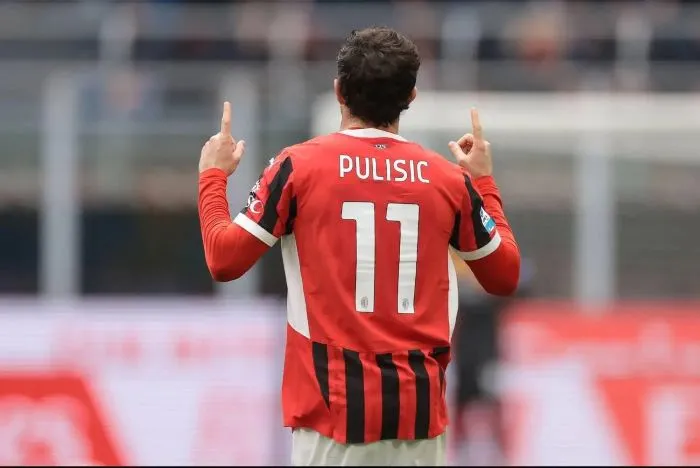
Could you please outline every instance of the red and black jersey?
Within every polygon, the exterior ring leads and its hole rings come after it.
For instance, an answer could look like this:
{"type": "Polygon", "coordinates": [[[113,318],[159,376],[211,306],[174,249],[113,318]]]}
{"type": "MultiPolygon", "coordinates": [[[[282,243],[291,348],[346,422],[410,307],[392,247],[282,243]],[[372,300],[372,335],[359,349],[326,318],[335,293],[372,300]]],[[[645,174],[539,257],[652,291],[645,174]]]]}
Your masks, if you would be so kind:
{"type": "Polygon", "coordinates": [[[476,271],[496,268],[486,260],[491,258],[511,269],[519,266],[518,250],[501,210],[499,194],[491,181],[482,185],[494,194],[486,204],[475,182],[457,166],[440,156],[400,137],[374,128],[339,132],[287,148],[267,167],[251,191],[246,207],[230,222],[209,214],[226,201],[219,172],[204,173],[200,178],[200,214],[209,268],[218,256],[224,258],[218,270],[231,272],[231,278],[241,273],[240,264],[249,265],[241,232],[257,239],[248,249],[258,252],[260,243],[271,247],[279,238],[288,288],[287,337],[282,391],[285,426],[310,428],[341,443],[363,443],[391,439],[411,440],[435,437],[444,431],[448,421],[445,399],[445,371],[450,358],[450,340],[455,324],[458,298],[456,276],[449,249],[455,250],[476,271]]]}

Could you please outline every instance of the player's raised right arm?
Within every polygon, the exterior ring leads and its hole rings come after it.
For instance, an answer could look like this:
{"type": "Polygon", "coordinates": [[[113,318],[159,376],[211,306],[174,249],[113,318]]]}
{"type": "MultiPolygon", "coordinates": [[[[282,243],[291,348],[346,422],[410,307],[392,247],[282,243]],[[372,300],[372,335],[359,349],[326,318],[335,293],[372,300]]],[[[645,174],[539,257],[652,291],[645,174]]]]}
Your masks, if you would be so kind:
{"type": "Polygon", "coordinates": [[[245,208],[231,220],[226,194],[226,174],[217,168],[206,170],[200,174],[199,211],[206,261],[213,278],[218,281],[230,281],[243,275],[281,236],[291,233],[295,220],[296,204],[293,188],[293,170],[291,157],[287,154],[283,153],[266,168],[250,192],[245,208]]]}
{"type": "Polygon", "coordinates": [[[198,207],[201,231],[206,263],[209,270],[214,280],[224,282],[234,280],[240,277],[251,268],[264,253],[269,249],[269,245],[239,225],[231,221],[230,213],[226,195],[226,174],[218,168],[212,168],[201,173],[199,179],[199,194],[198,207]]]}
{"type": "Polygon", "coordinates": [[[198,208],[206,263],[215,281],[230,281],[238,278],[251,268],[257,261],[293,224],[293,203],[291,177],[291,159],[280,157],[267,168],[251,192],[245,209],[232,221],[226,196],[227,178],[236,170],[246,146],[242,140],[237,142],[231,135],[231,106],[227,101],[224,106],[220,132],[210,138],[202,149],[199,166],[200,171],[198,208]]]}

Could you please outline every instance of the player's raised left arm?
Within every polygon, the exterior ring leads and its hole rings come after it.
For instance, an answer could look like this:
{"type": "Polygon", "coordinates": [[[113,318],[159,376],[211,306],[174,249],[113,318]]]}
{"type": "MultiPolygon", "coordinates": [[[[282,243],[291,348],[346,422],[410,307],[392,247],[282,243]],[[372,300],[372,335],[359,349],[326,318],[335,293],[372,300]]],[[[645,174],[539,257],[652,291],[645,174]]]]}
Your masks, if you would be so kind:
{"type": "Polygon", "coordinates": [[[497,295],[510,295],[517,289],[520,273],[520,252],[512,230],[503,211],[501,196],[492,174],[492,161],[489,143],[484,139],[478,112],[473,108],[471,112],[473,132],[465,135],[457,142],[450,142],[449,146],[459,165],[465,171],[464,178],[463,203],[451,243],[458,253],[469,265],[477,280],[487,292],[497,295]]]}
{"type": "Polygon", "coordinates": [[[504,296],[513,294],[517,289],[520,277],[520,268],[521,258],[517,242],[503,210],[501,197],[493,176],[483,176],[473,180],[474,193],[470,202],[473,210],[474,205],[479,205],[480,197],[479,217],[481,224],[477,229],[483,228],[492,238],[482,251],[483,256],[477,255],[464,257],[477,280],[487,292],[495,295],[504,296]]]}
{"type": "Polygon", "coordinates": [[[199,165],[199,190],[198,207],[202,237],[206,262],[212,276],[217,281],[230,281],[238,278],[248,271],[269,248],[271,244],[253,233],[240,223],[232,223],[226,193],[227,178],[235,171],[245,150],[245,141],[236,141],[231,135],[231,113],[230,104],[225,102],[220,132],[210,138],[202,149],[199,165]]]}

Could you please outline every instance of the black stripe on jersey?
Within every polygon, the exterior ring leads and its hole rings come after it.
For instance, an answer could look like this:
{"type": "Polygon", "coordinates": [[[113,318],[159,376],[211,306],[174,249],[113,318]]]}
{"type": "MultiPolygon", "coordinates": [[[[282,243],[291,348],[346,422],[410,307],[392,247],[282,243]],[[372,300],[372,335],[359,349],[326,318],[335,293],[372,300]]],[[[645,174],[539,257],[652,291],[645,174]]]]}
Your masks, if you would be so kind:
{"type": "Polygon", "coordinates": [[[285,228],[285,234],[289,235],[293,232],[294,221],[296,217],[297,211],[297,200],[296,196],[293,196],[290,202],[289,211],[287,220],[285,228]]]}
{"type": "Polygon", "coordinates": [[[353,443],[364,443],[365,437],[365,415],[364,384],[363,369],[359,353],[351,350],[343,349],[343,354],[345,365],[346,391],[347,424],[346,431],[346,442],[350,444],[353,443]]]}
{"type": "Polygon", "coordinates": [[[429,377],[425,363],[425,355],[419,350],[410,350],[408,356],[409,364],[415,376],[416,398],[415,438],[416,439],[424,439],[428,438],[430,421],[430,382],[429,377]]]}
{"type": "MultiPolygon", "coordinates": [[[[263,169],[260,173],[260,174],[256,182],[256,185],[260,183],[263,179],[263,177],[265,173],[265,169],[263,169]]],[[[254,187],[249,193],[249,197],[250,195],[256,199],[258,198],[256,192],[258,190],[254,190],[258,187],[254,187]]],[[[240,213],[245,215],[248,211],[249,207],[247,203],[240,211],[240,213]]]]}
{"type": "Polygon", "coordinates": [[[450,239],[450,245],[456,249],[460,251],[460,236],[461,218],[461,214],[459,211],[455,213],[453,228],[450,239]]]}
{"type": "Polygon", "coordinates": [[[440,361],[440,357],[445,354],[449,354],[450,350],[450,347],[446,346],[444,347],[438,347],[434,348],[430,354],[431,357],[435,359],[438,363],[439,367],[439,373],[440,389],[442,395],[445,389],[445,375],[444,368],[441,366],[443,365],[440,361]]]}
{"type": "Polygon", "coordinates": [[[269,183],[268,188],[269,192],[259,224],[263,229],[272,234],[278,219],[278,215],[277,208],[284,188],[293,170],[292,165],[291,158],[287,157],[282,162],[278,171],[269,183]]]}
{"type": "Polygon", "coordinates": [[[400,411],[400,396],[399,375],[397,367],[393,361],[391,353],[385,353],[376,355],[376,361],[381,373],[382,411],[381,440],[397,439],[398,435],[400,411]]]}
{"type": "Polygon", "coordinates": [[[318,384],[325,403],[328,408],[330,407],[329,396],[329,385],[328,362],[328,352],[327,345],[320,343],[312,342],[312,354],[315,373],[318,384]]]}
{"type": "Polygon", "coordinates": [[[481,210],[483,207],[483,201],[480,195],[474,188],[469,177],[470,176],[464,176],[465,184],[470,197],[472,210],[471,212],[471,216],[477,249],[486,245],[491,241],[491,236],[484,226],[481,220],[481,210]]]}
{"type": "Polygon", "coordinates": [[[444,354],[448,354],[450,351],[450,347],[448,346],[443,346],[441,347],[435,347],[430,354],[431,356],[436,358],[439,357],[444,354]]]}

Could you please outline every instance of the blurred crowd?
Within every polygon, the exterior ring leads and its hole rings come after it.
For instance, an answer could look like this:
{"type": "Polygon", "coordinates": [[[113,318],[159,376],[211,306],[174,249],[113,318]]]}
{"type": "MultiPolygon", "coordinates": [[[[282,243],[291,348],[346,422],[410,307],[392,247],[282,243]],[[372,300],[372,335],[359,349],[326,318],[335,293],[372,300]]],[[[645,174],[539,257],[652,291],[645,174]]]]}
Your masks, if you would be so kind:
{"type": "MultiPolygon", "coordinates": [[[[44,230],[46,161],[56,145],[67,155],[77,151],[81,286],[82,293],[133,294],[212,294],[213,287],[203,262],[196,206],[196,160],[201,144],[216,126],[222,93],[234,101],[240,117],[234,124],[250,144],[250,184],[269,158],[285,146],[312,136],[311,121],[317,97],[330,90],[338,46],[351,30],[378,23],[396,27],[417,41],[423,60],[418,86],[422,90],[504,92],[537,91],[699,91],[700,83],[700,3],[674,0],[583,1],[365,0],[206,1],[202,0],[112,0],[36,1],[0,0],[0,240],[0,292],[35,294],[39,290],[44,241],[52,236],[44,230]],[[49,123],[48,102],[74,108],[75,126],[57,132],[54,123],[70,119],[64,106],[49,123]],[[71,77],[57,88],[53,86],[62,73],[71,77]]],[[[619,163],[615,209],[619,226],[614,234],[619,240],[617,283],[619,296],[696,296],[697,256],[679,253],[678,245],[693,245],[700,227],[694,214],[700,168],[695,162],[633,160],[619,163]]],[[[512,222],[528,254],[547,269],[538,278],[537,292],[547,297],[571,297],[574,291],[573,260],[577,238],[575,185],[580,169],[571,157],[573,146],[551,160],[538,150],[500,146],[501,172],[512,222]]],[[[279,260],[274,254],[263,259],[260,294],[284,294],[285,286],[279,260]]],[[[425,145],[441,145],[453,135],[423,134],[425,145]]]]}
{"type": "MultiPolygon", "coordinates": [[[[569,2],[565,1],[379,0],[207,1],[181,0],[156,0],[133,2],[114,0],[82,0],[66,6],[64,2],[31,3],[32,8],[16,8],[16,2],[0,2],[0,29],[9,40],[0,42],[0,59],[125,59],[137,61],[234,61],[264,62],[271,59],[332,60],[339,42],[351,29],[373,23],[387,24],[405,30],[418,42],[424,61],[444,59],[452,61],[511,62],[527,79],[508,80],[504,68],[494,67],[479,83],[479,88],[541,90],[555,90],[575,86],[577,73],[593,71],[613,72],[615,87],[687,90],[700,88],[697,72],[688,78],[684,65],[700,60],[700,10],[691,1],[659,0],[569,2]],[[19,24],[24,31],[11,37],[19,24]],[[560,71],[551,73],[554,65],[560,71]]],[[[461,85],[442,79],[436,85],[461,85]]]]}

